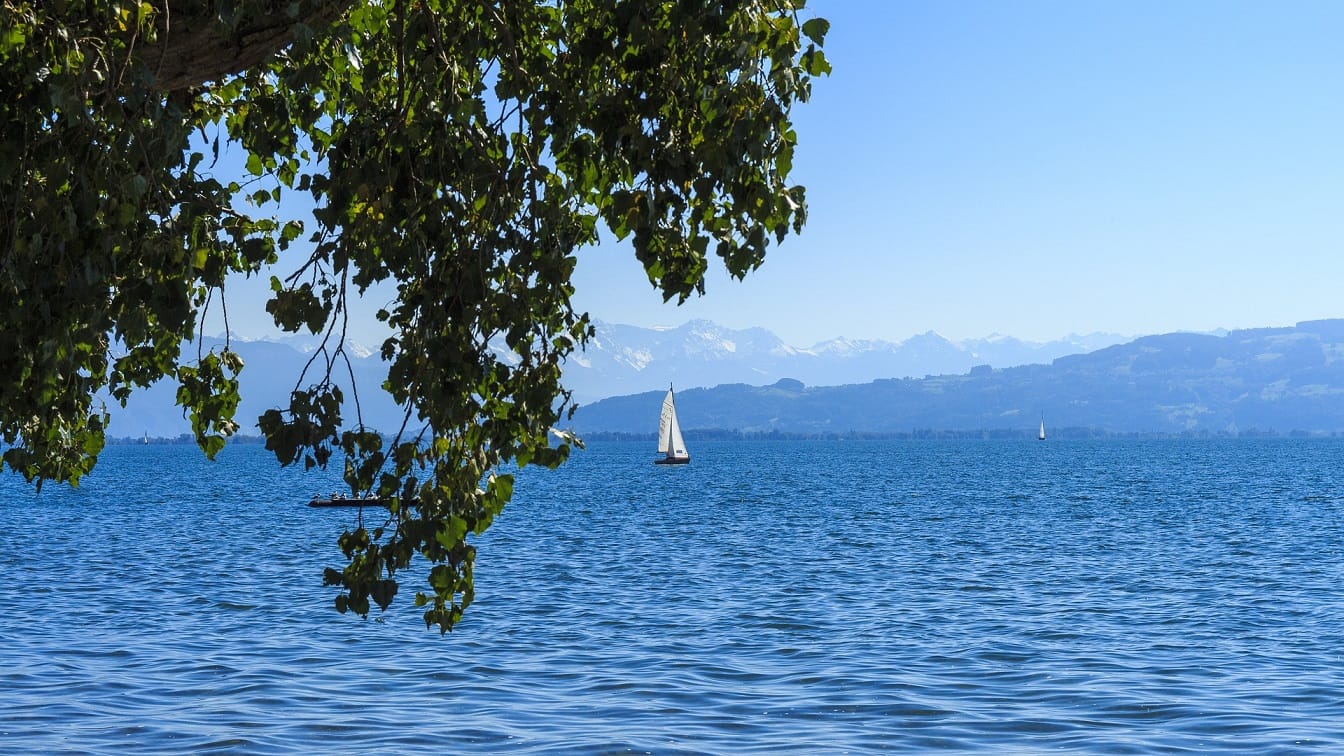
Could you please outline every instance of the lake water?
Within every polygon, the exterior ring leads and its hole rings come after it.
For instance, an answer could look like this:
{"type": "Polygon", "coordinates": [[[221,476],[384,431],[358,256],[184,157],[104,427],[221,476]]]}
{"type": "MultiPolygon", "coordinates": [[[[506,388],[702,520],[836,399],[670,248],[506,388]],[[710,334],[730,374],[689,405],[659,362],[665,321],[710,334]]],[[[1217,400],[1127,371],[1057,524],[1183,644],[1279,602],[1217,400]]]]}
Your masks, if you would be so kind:
{"type": "Polygon", "coordinates": [[[311,494],[335,490],[334,476],[279,469],[259,446],[231,446],[212,464],[191,447],[111,447],[78,491],[48,486],[39,496],[14,475],[0,476],[0,751],[13,753],[769,752],[852,752],[941,749],[996,752],[1339,752],[1344,748],[1344,442],[1284,440],[727,442],[698,444],[688,467],[654,467],[649,444],[595,443],[558,471],[524,471],[513,502],[478,544],[477,601],[447,638],[424,628],[408,587],[378,622],[336,614],[320,570],[339,561],[334,539],[355,513],[304,507],[311,494]]]}

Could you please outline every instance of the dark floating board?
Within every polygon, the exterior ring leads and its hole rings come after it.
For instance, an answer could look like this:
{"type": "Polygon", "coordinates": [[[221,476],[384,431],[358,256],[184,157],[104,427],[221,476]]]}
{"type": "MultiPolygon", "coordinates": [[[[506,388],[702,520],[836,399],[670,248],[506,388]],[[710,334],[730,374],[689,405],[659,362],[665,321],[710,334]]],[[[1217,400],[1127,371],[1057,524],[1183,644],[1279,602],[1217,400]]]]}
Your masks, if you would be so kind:
{"type": "MultiPolygon", "coordinates": [[[[321,508],[344,507],[387,507],[390,503],[390,499],[374,497],[365,498],[347,497],[338,496],[329,498],[314,498],[308,503],[309,507],[321,508]]],[[[415,506],[415,500],[405,502],[405,506],[415,506]]]]}

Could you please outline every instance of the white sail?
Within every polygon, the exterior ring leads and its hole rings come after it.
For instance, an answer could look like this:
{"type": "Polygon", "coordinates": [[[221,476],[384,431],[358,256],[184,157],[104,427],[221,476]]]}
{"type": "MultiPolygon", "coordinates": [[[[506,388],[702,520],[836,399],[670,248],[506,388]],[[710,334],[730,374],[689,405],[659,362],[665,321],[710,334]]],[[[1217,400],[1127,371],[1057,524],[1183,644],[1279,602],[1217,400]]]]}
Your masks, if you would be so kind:
{"type": "Polygon", "coordinates": [[[1038,440],[1046,440],[1046,432],[1043,420],[1042,418],[1041,422],[1038,436],[1038,440]]]}
{"type": "Polygon", "coordinates": [[[670,388],[664,399],[660,419],[658,445],[659,452],[669,459],[689,459],[676,413],[673,392],[670,388]]]}
{"type": "Polygon", "coordinates": [[[679,457],[683,457],[687,456],[686,446],[680,428],[679,421],[674,408],[673,409],[670,425],[670,445],[667,452],[670,456],[679,457]]]}

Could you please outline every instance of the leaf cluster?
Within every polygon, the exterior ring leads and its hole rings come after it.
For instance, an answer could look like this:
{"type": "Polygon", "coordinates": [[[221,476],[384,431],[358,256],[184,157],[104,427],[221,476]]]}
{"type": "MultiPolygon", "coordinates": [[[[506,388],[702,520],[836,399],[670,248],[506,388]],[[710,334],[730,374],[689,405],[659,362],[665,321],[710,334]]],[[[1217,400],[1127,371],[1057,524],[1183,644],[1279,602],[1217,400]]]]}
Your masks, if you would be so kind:
{"type": "Polygon", "coordinates": [[[223,298],[226,276],[284,261],[294,272],[274,280],[267,310],[280,328],[325,336],[286,405],[265,412],[258,424],[280,462],[325,465],[339,451],[351,492],[376,494],[390,502],[385,523],[348,530],[338,541],[347,563],[324,573],[341,612],[386,608],[397,592],[399,574],[421,557],[432,566],[415,600],[428,624],[449,631],[473,598],[474,535],[487,528],[512,496],[513,478],[499,472],[504,464],[558,466],[570,452],[571,436],[552,444],[550,432],[574,407],[561,382],[561,364],[593,331],[571,304],[577,251],[596,243],[600,226],[630,241],[651,282],[669,300],[700,294],[711,254],[739,278],[762,263],[770,245],[799,230],[807,217],[804,190],[788,183],[797,139],[789,111],[830,68],[820,48],[828,27],[823,19],[800,20],[803,0],[393,0],[332,3],[91,1],[53,4],[0,0],[0,156],[0,352],[18,360],[0,373],[0,426],[7,465],[31,478],[77,482],[101,449],[107,414],[94,405],[100,391],[124,403],[131,390],[171,376],[201,447],[212,455],[236,429],[239,359],[227,349],[182,360],[206,312],[223,298]],[[383,281],[398,294],[379,314],[392,334],[380,347],[389,372],[382,387],[405,409],[400,428],[368,429],[359,416],[358,396],[341,389],[348,299],[383,281]],[[235,43],[283,11],[287,44],[257,66],[218,65],[231,74],[195,87],[164,90],[162,52],[177,29],[207,24],[235,43]],[[247,176],[221,183],[211,174],[222,140],[244,151],[247,176]],[[306,194],[316,208],[309,219],[279,217],[286,193],[306,194]]]}

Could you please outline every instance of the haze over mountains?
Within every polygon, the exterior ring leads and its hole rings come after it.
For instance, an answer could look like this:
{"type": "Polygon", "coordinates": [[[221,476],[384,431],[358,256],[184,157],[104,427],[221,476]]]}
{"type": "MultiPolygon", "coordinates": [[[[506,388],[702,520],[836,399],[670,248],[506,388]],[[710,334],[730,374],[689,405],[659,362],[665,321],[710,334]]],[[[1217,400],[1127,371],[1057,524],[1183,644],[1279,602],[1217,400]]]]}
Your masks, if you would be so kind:
{"type": "Polygon", "coordinates": [[[786,377],[812,385],[834,385],[870,381],[876,379],[962,373],[982,363],[1002,367],[1048,362],[1060,356],[1086,352],[1127,340],[1116,334],[1073,335],[1046,343],[1033,343],[999,335],[954,343],[932,331],[897,342],[832,339],[806,348],[789,345],[765,328],[732,330],[704,320],[693,320],[674,328],[642,328],[618,324],[596,323],[597,334],[584,353],[573,356],[565,371],[565,379],[580,403],[664,387],[670,383],[679,388],[708,387],[728,383],[767,384],[786,377]]]}
{"type": "MultiPolygon", "coordinates": [[[[1303,322],[1294,327],[1241,330],[1219,335],[1179,333],[1144,337],[1089,353],[1058,357],[1050,363],[1006,368],[977,367],[965,373],[915,379],[884,379],[858,385],[811,387],[787,379],[767,386],[730,385],[677,392],[682,428],[801,433],[910,433],[926,430],[1034,432],[1042,416],[1050,427],[1106,432],[1129,432],[1233,434],[1302,431],[1322,433],[1344,432],[1344,320],[1303,322]]],[[[581,409],[573,424],[579,432],[649,433],[656,420],[661,390],[640,395],[608,399],[581,409]]]]}
{"type": "MultiPolygon", "coordinates": [[[[587,352],[572,357],[565,378],[583,404],[572,425],[580,432],[652,433],[662,392],[676,384],[683,428],[806,433],[903,433],[917,430],[1034,429],[1042,415],[1051,428],[1075,427],[1114,432],[1155,432],[1344,431],[1344,320],[1326,320],[1284,328],[1253,329],[1214,334],[1168,334],[1119,343],[1119,336],[1093,335],[1037,345],[1002,336],[955,343],[929,332],[898,343],[835,340],[805,348],[791,347],[764,329],[730,330],[702,320],[663,330],[601,324],[587,352]]],[[[246,366],[240,379],[243,399],[238,416],[244,434],[255,433],[254,419],[266,409],[283,403],[310,354],[311,342],[295,338],[288,343],[233,341],[246,366]]],[[[176,436],[189,428],[173,401],[176,386],[161,384],[134,396],[126,409],[112,406],[112,436],[176,436]]],[[[401,415],[378,387],[386,370],[377,356],[351,344],[352,362],[366,425],[384,432],[396,431],[401,415]]]]}
{"type": "MultiPolygon", "coordinates": [[[[673,328],[647,328],[599,322],[586,351],[572,356],[565,369],[565,383],[584,405],[608,397],[651,390],[674,383],[679,389],[733,383],[767,384],[786,377],[817,385],[867,382],[879,378],[965,372],[977,364],[1009,366],[1045,361],[1122,341],[1122,337],[1108,334],[1073,336],[1041,345],[999,335],[956,343],[930,332],[898,342],[835,339],[806,348],[792,347],[764,328],[733,330],[698,319],[673,328]]],[[[239,382],[243,399],[237,417],[244,434],[255,434],[254,419],[268,408],[282,405],[321,339],[293,335],[280,341],[232,340],[231,346],[246,363],[239,382]]],[[[174,437],[190,429],[174,399],[176,386],[163,382],[134,395],[125,410],[109,402],[112,419],[111,436],[174,437]]],[[[402,419],[390,401],[378,388],[387,370],[372,346],[349,344],[365,424],[384,432],[395,431],[402,419]]],[[[206,348],[223,344],[219,338],[206,340],[206,348]]]]}

